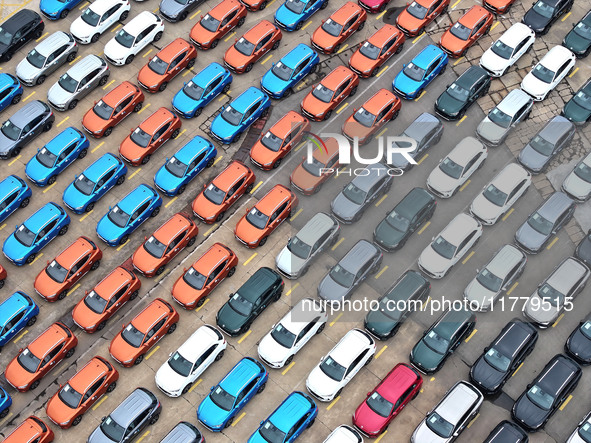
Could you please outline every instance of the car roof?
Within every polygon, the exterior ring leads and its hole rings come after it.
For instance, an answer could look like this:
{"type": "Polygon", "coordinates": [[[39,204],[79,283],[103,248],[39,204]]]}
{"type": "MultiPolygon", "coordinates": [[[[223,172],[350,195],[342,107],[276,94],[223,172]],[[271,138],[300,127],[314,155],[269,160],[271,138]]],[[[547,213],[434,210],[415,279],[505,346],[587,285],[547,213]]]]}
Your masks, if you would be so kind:
{"type": "Polygon", "coordinates": [[[359,329],[355,328],[347,332],[329,353],[332,359],[343,366],[348,367],[353,360],[368,346],[372,344],[373,340],[364,332],[359,329]]]}
{"type": "Polygon", "coordinates": [[[238,362],[224,378],[220,381],[219,385],[228,393],[235,396],[242,391],[243,387],[247,384],[264,370],[256,360],[250,357],[244,357],[238,362]]]}
{"type": "Polygon", "coordinates": [[[18,87],[19,83],[17,79],[11,74],[5,73],[1,73],[0,76],[0,90],[5,90],[6,88],[13,87],[18,87]]]}
{"type": "Polygon", "coordinates": [[[510,116],[514,116],[517,111],[524,105],[529,102],[533,102],[533,99],[526,93],[522,89],[517,88],[510,91],[501,101],[501,102],[495,107],[506,114],[510,116]]]}
{"type": "Polygon", "coordinates": [[[119,266],[114,269],[106,276],[94,287],[94,291],[102,297],[105,298],[110,297],[116,293],[121,288],[129,283],[134,277],[131,272],[120,266],[119,266]]]}
{"type": "Polygon", "coordinates": [[[171,314],[171,307],[165,303],[161,298],[157,298],[148,305],[130,322],[135,328],[144,333],[148,332],[151,327],[163,318],[171,314]]]}
{"type": "Polygon", "coordinates": [[[493,443],[518,443],[524,441],[524,439],[527,439],[527,434],[517,425],[507,420],[504,420],[498,424],[492,432],[486,442],[493,443]]]}
{"type": "Polygon", "coordinates": [[[468,68],[456,79],[455,83],[461,86],[465,89],[471,88],[474,84],[485,78],[490,76],[485,69],[478,65],[473,65],[468,68]]]}
{"type": "Polygon", "coordinates": [[[68,334],[61,323],[53,323],[42,333],[29,344],[27,348],[36,356],[42,360],[46,353],[59,343],[60,343],[68,339],[68,334]]]}
{"type": "Polygon", "coordinates": [[[223,0],[218,3],[215,7],[210,10],[209,13],[213,18],[219,19],[223,18],[229,12],[237,8],[243,7],[238,0],[223,0]]]}
{"type": "Polygon", "coordinates": [[[477,5],[473,5],[458,21],[458,22],[471,29],[483,18],[486,16],[491,15],[491,13],[481,6],[477,5]]]}
{"type": "Polygon", "coordinates": [[[68,380],[68,384],[79,393],[85,393],[97,380],[111,369],[107,366],[103,360],[97,357],[93,357],[87,364],[68,380]]]}
{"type": "Polygon", "coordinates": [[[375,389],[377,392],[385,398],[395,403],[420,377],[412,368],[405,364],[397,364],[375,389]]]}
{"type": "Polygon", "coordinates": [[[561,137],[570,132],[574,130],[574,124],[569,120],[562,116],[558,115],[553,118],[549,121],[546,124],[538,133],[539,136],[543,138],[547,141],[551,143],[556,143],[561,137]]]}
{"type": "Polygon", "coordinates": [[[538,386],[546,392],[550,394],[556,394],[561,390],[563,385],[572,377],[581,370],[580,366],[572,360],[564,355],[559,354],[551,359],[533,383],[538,386]]]}
{"type": "Polygon", "coordinates": [[[269,417],[269,419],[277,428],[286,433],[290,431],[293,426],[306,414],[312,409],[315,408],[315,404],[310,400],[308,396],[298,391],[295,391],[288,395],[288,396],[269,417]]]}
{"type": "Polygon", "coordinates": [[[391,92],[383,88],[379,90],[363,104],[363,108],[372,114],[377,115],[385,106],[394,101],[398,98],[391,92]]]}
{"type": "Polygon", "coordinates": [[[360,6],[350,1],[346,3],[334,12],[331,14],[330,18],[337,23],[343,25],[355,14],[362,10],[360,6]]]}
{"type": "Polygon", "coordinates": [[[438,414],[447,421],[456,425],[468,409],[475,405],[482,397],[478,390],[466,381],[459,381],[447,392],[445,396],[435,409],[438,414]]]}
{"type": "Polygon", "coordinates": [[[170,43],[163,47],[156,55],[164,62],[169,63],[176,58],[179,54],[185,50],[190,49],[191,45],[184,39],[180,37],[178,37],[170,43]]]}
{"type": "Polygon", "coordinates": [[[267,267],[261,267],[251,276],[242,285],[236,292],[240,293],[241,296],[250,301],[254,301],[260,294],[262,290],[271,286],[281,278],[275,271],[267,267]]]}
{"type": "Polygon", "coordinates": [[[237,160],[233,160],[220,174],[215,177],[212,183],[217,187],[227,192],[231,186],[250,171],[250,168],[243,163],[237,160]]]}
{"type": "Polygon", "coordinates": [[[252,105],[265,97],[265,94],[259,89],[253,86],[251,86],[231,102],[230,104],[237,112],[245,113],[252,105]]]}
{"type": "Polygon", "coordinates": [[[97,14],[102,16],[104,13],[116,4],[120,4],[121,0],[95,0],[95,1],[89,4],[88,7],[97,14]]]}
{"type": "Polygon", "coordinates": [[[255,25],[246,32],[243,36],[246,40],[252,43],[257,43],[258,41],[269,33],[273,32],[278,29],[276,26],[267,20],[262,20],[255,25]]]}
{"type": "Polygon", "coordinates": [[[142,203],[148,199],[156,198],[157,193],[149,187],[147,185],[141,184],[124,197],[118,204],[119,207],[128,214],[132,214],[142,203]]]}
{"type": "Polygon", "coordinates": [[[209,84],[219,76],[226,74],[228,71],[222,66],[216,62],[212,62],[202,70],[196,74],[193,78],[193,82],[199,86],[205,89],[209,84]]]}
{"type": "Polygon", "coordinates": [[[175,158],[188,165],[189,164],[204,151],[206,151],[213,148],[213,144],[201,136],[197,135],[188,142],[174,154],[175,158]]]}
{"type": "Polygon", "coordinates": [[[296,112],[291,110],[277,121],[269,130],[271,132],[278,137],[283,139],[298,125],[302,124],[305,120],[303,116],[296,112]]]}
{"type": "Polygon", "coordinates": [[[512,270],[515,265],[525,258],[524,253],[518,248],[511,244],[507,244],[500,249],[486,266],[486,269],[490,271],[494,275],[498,277],[503,278],[512,270]]]}
{"type": "Polygon", "coordinates": [[[1,199],[10,194],[16,190],[22,189],[24,187],[22,182],[20,181],[21,179],[14,175],[8,175],[4,180],[0,181],[0,201],[2,201],[1,199]]]}
{"type": "Polygon", "coordinates": [[[230,256],[230,252],[228,248],[220,242],[214,244],[193,264],[193,268],[197,271],[204,275],[208,276],[221,262],[225,260],[230,256]]]}
{"type": "Polygon", "coordinates": [[[314,149],[313,153],[313,157],[320,162],[324,164],[335,155],[339,152],[339,144],[334,137],[329,137],[322,140],[324,146],[327,150],[321,149],[314,149]]]}
{"type": "Polygon", "coordinates": [[[556,72],[559,67],[561,67],[564,62],[570,58],[574,57],[574,54],[570,50],[565,47],[561,45],[556,45],[549,50],[542,58],[538,63],[551,70],[556,72]]]}
{"type": "Polygon", "coordinates": [[[131,35],[135,37],[152,23],[157,23],[161,21],[159,16],[149,11],[144,10],[133,18],[133,19],[124,25],[123,29],[131,35]]]}
{"type": "Polygon", "coordinates": [[[160,443],[192,443],[197,438],[201,438],[202,434],[200,432],[195,426],[188,422],[184,421],[178,423],[165,437],[160,443]]]}
{"type": "Polygon", "coordinates": [[[424,112],[417,117],[404,131],[403,134],[417,141],[421,141],[432,129],[441,125],[441,121],[435,116],[427,112],[424,112]]]}
{"type": "Polygon", "coordinates": [[[79,61],[67,71],[67,74],[75,80],[80,81],[93,70],[106,65],[106,63],[103,59],[98,56],[93,54],[89,54],[79,61]]]}
{"type": "Polygon", "coordinates": [[[32,120],[38,116],[48,111],[49,109],[46,104],[38,100],[34,100],[25,104],[22,107],[9,117],[9,120],[17,126],[17,127],[22,128],[32,120]]]}
{"type": "Polygon", "coordinates": [[[46,143],[45,147],[51,152],[58,155],[65,149],[74,142],[78,140],[85,138],[79,131],[72,127],[69,127],[64,130],[58,134],[52,139],[46,143]]]}
{"type": "Polygon", "coordinates": [[[339,260],[338,264],[348,271],[355,274],[363,266],[380,251],[373,243],[363,239],[360,240],[346,253],[344,257],[339,260]]]}
{"type": "Polygon", "coordinates": [[[94,162],[83,172],[86,177],[94,182],[96,182],[108,171],[121,165],[121,161],[116,157],[112,154],[106,153],[94,162]]]}
{"type": "Polygon", "coordinates": [[[50,55],[58,48],[67,43],[72,41],[73,39],[70,35],[62,31],[56,31],[47,37],[38,44],[35,49],[38,53],[46,57],[50,55]]]}
{"type": "Polygon", "coordinates": [[[20,9],[11,17],[4,21],[1,25],[3,29],[12,33],[22,28],[23,24],[30,22],[34,20],[41,20],[40,15],[34,11],[29,9],[20,9]]]}
{"type": "Polygon", "coordinates": [[[371,165],[366,166],[365,170],[369,171],[369,173],[361,175],[357,175],[351,182],[358,188],[362,190],[367,192],[377,182],[382,179],[384,175],[389,169],[387,166],[381,163],[376,163],[371,165]]]}
{"type": "Polygon", "coordinates": [[[467,322],[474,321],[475,316],[473,312],[465,309],[449,309],[448,311],[444,312],[431,329],[437,331],[438,335],[447,338],[451,338],[460,327],[467,322]]]}
{"type": "Polygon", "coordinates": [[[96,249],[96,245],[86,238],[82,236],[77,239],[65,249],[56,257],[56,261],[62,266],[67,269],[71,269],[81,258],[92,251],[96,249]]]}
{"type": "Polygon", "coordinates": [[[339,85],[346,79],[354,75],[354,73],[348,68],[343,65],[340,65],[335,68],[327,75],[322,78],[321,83],[325,86],[330,89],[335,89],[339,85]]]}
{"type": "Polygon", "coordinates": [[[476,229],[480,224],[476,219],[465,213],[460,213],[451,220],[441,233],[442,236],[449,242],[457,246],[466,236],[472,229],[476,229]]]}
{"type": "Polygon", "coordinates": [[[456,146],[447,156],[455,163],[463,167],[467,164],[468,161],[472,159],[476,152],[480,151],[485,147],[479,140],[472,136],[469,136],[462,139],[456,146]]]}
{"type": "Polygon", "coordinates": [[[9,441],[13,443],[34,443],[43,433],[47,432],[48,428],[46,424],[42,420],[33,415],[28,417],[16,428],[9,435],[4,441],[7,442],[9,441]]]}
{"type": "Polygon", "coordinates": [[[415,187],[395,206],[394,211],[410,220],[415,216],[417,212],[426,206],[430,202],[434,201],[435,197],[426,190],[420,187],[415,187]]]}
{"type": "Polygon", "coordinates": [[[215,343],[220,340],[219,333],[216,332],[215,328],[209,325],[203,325],[196,330],[177,350],[184,358],[193,363],[206,351],[215,343]]]}
{"type": "Polygon", "coordinates": [[[274,186],[271,190],[260,199],[255,206],[258,210],[267,215],[271,215],[274,210],[287,199],[290,199],[292,196],[292,192],[284,186],[279,184],[274,186]]]}
{"type": "Polygon", "coordinates": [[[321,303],[309,297],[301,300],[279,321],[285,328],[296,336],[311,322],[326,312],[321,303]],[[315,306],[313,310],[307,309],[311,306],[315,306]]]}
{"type": "Polygon", "coordinates": [[[530,176],[530,173],[522,166],[516,163],[509,163],[495,176],[491,182],[498,189],[503,192],[507,193],[511,192],[518,183],[530,176]]]}
{"type": "Polygon", "coordinates": [[[333,228],[333,227],[339,223],[332,217],[322,212],[318,212],[314,216],[294,235],[308,245],[314,245],[325,233],[333,228]]]}
{"type": "Polygon", "coordinates": [[[139,127],[147,133],[152,135],[161,127],[170,120],[175,118],[175,114],[174,114],[169,110],[165,107],[161,107],[154,112],[142,122],[140,123],[139,127]]]}
{"type": "Polygon", "coordinates": [[[125,398],[110,415],[116,423],[125,428],[143,411],[149,408],[153,404],[155,397],[151,392],[144,388],[138,387],[125,398]]]}
{"type": "Polygon", "coordinates": [[[383,297],[394,298],[398,298],[393,296],[400,294],[405,294],[409,297],[426,284],[430,283],[420,272],[412,270],[407,270],[388,290],[383,297]]]}
{"type": "Polygon", "coordinates": [[[508,29],[502,34],[499,40],[504,43],[511,47],[515,47],[515,44],[521,42],[525,36],[534,34],[534,32],[526,25],[522,23],[515,23],[508,29]]]}
{"type": "Polygon", "coordinates": [[[293,49],[291,51],[281,58],[281,62],[288,67],[293,69],[303,60],[310,55],[316,52],[306,44],[300,43],[293,49]]]}
{"type": "Polygon", "coordinates": [[[571,256],[564,259],[558,267],[551,274],[546,281],[549,285],[563,294],[567,294],[569,290],[577,284],[583,276],[589,274],[589,268],[577,259],[571,256]]]}
{"type": "Polygon", "coordinates": [[[13,315],[27,308],[31,304],[33,303],[31,299],[27,295],[20,291],[17,291],[9,297],[4,300],[0,305],[0,328],[5,325],[7,321],[11,319],[13,315]]]}
{"type": "Polygon", "coordinates": [[[440,48],[432,44],[426,46],[422,51],[413,58],[412,63],[417,66],[423,69],[428,69],[431,64],[444,53],[440,48]]]}
{"type": "Polygon", "coordinates": [[[346,425],[341,425],[336,428],[331,433],[324,443],[362,443],[363,439],[355,429],[350,426],[346,425]]]}
{"type": "Polygon", "coordinates": [[[536,329],[531,324],[515,318],[505,325],[502,331],[495,339],[491,347],[493,347],[503,355],[513,357],[522,349],[524,344],[533,336],[537,336],[538,334],[536,329]]]}
{"type": "Polygon", "coordinates": [[[389,24],[385,24],[372,35],[367,41],[375,46],[380,48],[388,41],[394,36],[402,32],[394,25],[389,24]]]}
{"type": "Polygon", "coordinates": [[[121,101],[129,96],[138,92],[138,88],[134,85],[128,81],[123,81],[123,82],[110,91],[104,96],[102,97],[102,101],[108,105],[112,107],[116,107],[121,101]]]}
{"type": "Polygon", "coordinates": [[[555,222],[558,217],[570,206],[573,204],[573,200],[564,193],[560,191],[553,193],[539,208],[537,211],[540,215],[551,222],[555,222]]]}
{"type": "Polygon", "coordinates": [[[187,218],[187,217],[180,213],[177,213],[172,216],[154,232],[153,236],[163,244],[167,245],[180,233],[185,230],[189,228],[192,224],[191,220],[187,218]]]}
{"type": "Polygon", "coordinates": [[[24,223],[28,229],[35,233],[39,232],[43,227],[47,225],[50,221],[63,215],[63,210],[53,202],[49,202],[28,218],[24,223]]]}

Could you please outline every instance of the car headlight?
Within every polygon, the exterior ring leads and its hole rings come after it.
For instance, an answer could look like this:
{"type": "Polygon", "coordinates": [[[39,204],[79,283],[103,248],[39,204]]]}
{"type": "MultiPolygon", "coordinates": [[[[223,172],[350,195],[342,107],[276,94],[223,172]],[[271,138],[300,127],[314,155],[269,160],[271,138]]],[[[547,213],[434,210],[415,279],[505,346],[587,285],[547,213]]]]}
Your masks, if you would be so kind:
{"type": "Polygon", "coordinates": [[[207,217],[206,220],[212,220],[216,218],[215,214],[214,216],[207,217]]]}
{"type": "Polygon", "coordinates": [[[28,384],[24,384],[26,385],[19,386],[18,389],[21,390],[26,389],[28,386],[28,384]]]}
{"type": "Polygon", "coordinates": [[[68,421],[62,422],[61,421],[60,426],[64,426],[69,424],[71,421],[72,420],[66,420],[68,421]]]}
{"type": "Polygon", "coordinates": [[[130,359],[129,359],[123,362],[125,364],[131,363],[134,359],[132,358],[130,359]]]}
{"type": "Polygon", "coordinates": [[[260,240],[256,240],[254,241],[248,242],[249,245],[253,245],[258,243],[259,241],[260,240]]]}
{"type": "Polygon", "coordinates": [[[273,162],[268,162],[263,165],[265,166],[271,166],[273,162]]]}

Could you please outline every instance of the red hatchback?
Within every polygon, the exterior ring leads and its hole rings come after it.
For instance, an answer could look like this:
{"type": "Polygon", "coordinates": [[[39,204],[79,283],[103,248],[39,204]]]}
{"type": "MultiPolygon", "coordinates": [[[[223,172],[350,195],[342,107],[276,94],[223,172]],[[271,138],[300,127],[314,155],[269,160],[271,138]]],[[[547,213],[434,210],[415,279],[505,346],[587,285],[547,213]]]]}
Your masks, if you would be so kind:
{"type": "Polygon", "coordinates": [[[422,377],[413,368],[406,364],[399,362],[374,390],[368,393],[366,398],[357,408],[352,418],[353,425],[365,435],[371,437],[376,437],[385,431],[390,423],[402,410],[412,400],[419,394],[422,384],[422,377]]]}

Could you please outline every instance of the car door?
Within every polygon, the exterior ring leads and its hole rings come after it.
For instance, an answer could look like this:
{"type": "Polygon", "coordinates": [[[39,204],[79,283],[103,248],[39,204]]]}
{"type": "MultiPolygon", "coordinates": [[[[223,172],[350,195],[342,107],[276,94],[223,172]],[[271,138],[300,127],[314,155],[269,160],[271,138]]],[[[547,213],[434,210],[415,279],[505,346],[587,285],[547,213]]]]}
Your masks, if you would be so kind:
{"type": "Polygon", "coordinates": [[[243,192],[238,192],[245,182],[245,177],[243,177],[235,183],[228,191],[226,196],[226,200],[229,206],[231,204],[241,196],[243,192]]]}
{"type": "Polygon", "coordinates": [[[152,145],[154,149],[156,149],[161,146],[163,143],[169,139],[166,136],[168,131],[171,126],[172,122],[168,121],[157,130],[154,135],[152,140],[152,145]]]}
{"type": "Polygon", "coordinates": [[[202,164],[206,156],[207,152],[207,151],[204,150],[190,163],[188,167],[188,171],[187,175],[191,178],[195,177],[203,168],[205,166],[202,164]]]}
{"type": "Polygon", "coordinates": [[[239,10],[235,8],[235,9],[228,13],[222,20],[220,24],[219,31],[220,29],[220,36],[224,34],[234,27],[232,22],[234,18],[235,18],[238,11],[239,10]]]}
{"type": "Polygon", "coordinates": [[[105,12],[101,18],[99,26],[99,31],[101,33],[110,27],[115,21],[119,19],[122,11],[118,11],[122,8],[123,4],[120,3],[115,5],[105,12]]]}
{"type": "Polygon", "coordinates": [[[294,354],[298,352],[310,339],[314,335],[313,328],[317,321],[319,321],[319,317],[316,317],[313,321],[309,322],[300,332],[296,338],[294,345],[292,349],[294,354]]]}
{"type": "Polygon", "coordinates": [[[115,181],[110,179],[114,177],[115,169],[113,168],[105,173],[97,182],[94,193],[97,194],[99,198],[111,188],[115,185],[115,181]]]}
{"type": "Polygon", "coordinates": [[[368,349],[364,349],[353,361],[347,370],[345,376],[345,384],[347,384],[357,373],[363,366],[363,362],[368,353],[368,349]]]}
{"type": "Polygon", "coordinates": [[[125,442],[132,441],[136,435],[140,432],[143,427],[144,423],[148,417],[151,409],[146,409],[139,414],[130,424],[127,429],[126,434],[122,441],[125,442]]]}
{"type": "Polygon", "coordinates": [[[175,76],[179,71],[183,69],[182,62],[186,56],[188,51],[184,51],[176,57],[171,63],[169,67],[169,72],[171,76],[175,76]]]}
{"type": "Polygon", "coordinates": [[[219,90],[218,92],[217,89],[220,84],[222,80],[222,76],[221,75],[214,79],[213,79],[205,89],[203,95],[203,99],[205,103],[209,103],[209,101],[210,101],[219,94],[219,90]]]}
{"type": "Polygon", "coordinates": [[[461,176],[461,183],[464,183],[466,179],[472,175],[481,163],[479,161],[483,155],[484,154],[480,151],[473,157],[467,162],[464,168],[464,170],[461,176]]]}
{"type": "Polygon", "coordinates": [[[349,35],[354,31],[353,26],[360,14],[356,14],[348,20],[343,27],[341,34],[345,37],[349,35]]]}
{"type": "Polygon", "coordinates": [[[309,64],[311,60],[311,56],[308,56],[298,64],[294,70],[292,74],[292,81],[291,86],[292,86],[303,78],[303,77],[308,74],[304,68],[309,64]]]}
{"type": "Polygon", "coordinates": [[[113,314],[117,309],[127,301],[121,299],[126,293],[130,285],[128,284],[119,289],[111,298],[108,302],[104,312],[109,314],[109,316],[113,314]]]}
{"type": "Polygon", "coordinates": [[[82,412],[84,412],[104,393],[100,391],[103,386],[102,386],[106,379],[106,376],[103,376],[96,381],[84,394],[81,401],[82,412]]]}
{"type": "Polygon", "coordinates": [[[271,230],[275,229],[285,218],[285,216],[284,212],[285,212],[289,202],[288,200],[285,200],[274,212],[271,218],[269,226],[271,230]]]}
{"type": "Polygon", "coordinates": [[[557,69],[554,79],[551,85],[552,89],[560,83],[566,74],[567,72],[567,68],[570,62],[571,61],[567,60],[557,69]]]}
{"type": "Polygon", "coordinates": [[[239,403],[239,406],[236,411],[244,406],[254,395],[256,391],[256,385],[259,379],[258,376],[248,383],[241,393],[243,396],[239,403]]]}
{"type": "Polygon", "coordinates": [[[41,248],[47,244],[51,239],[51,235],[50,235],[52,231],[56,226],[57,222],[57,220],[52,220],[47,224],[39,234],[38,237],[38,242],[39,248],[41,248]]]}
{"type": "Polygon", "coordinates": [[[58,157],[55,167],[56,171],[60,171],[63,169],[71,163],[72,163],[75,158],[72,154],[74,150],[78,144],[77,142],[73,142],[64,149],[62,151],[58,157]]]}
{"type": "Polygon", "coordinates": [[[228,261],[224,260],[211,272],[206,282],[206,286],[208,286],[211,290],[217,286],[222,279],[221,275],[226,266],[228,261]]]}
{"type": "Polygon", "coordinates": [[[16,313],[12,318],[7,321],[4,327],[0,333],[0,337],[7,341],[11,338],[18,332],[19,328],[18,329],[19,324],[24,317],[26,311],[22,310],[16,313]]]}
{"type": "Polygon", "coordinates": [[[166,317],[164,317],[155,324],[152,327],[147,333],[144,342],[143,347],[146,348],[151,346],[155,344],[161,338],[163,334],[161,330],[166,322],[166,317]]]}
{"type": "Polygon", "coordinates": [[[513,53],[510,59],[510,65],[513,65],[517,59],[519,59],[525,52],[529,46],[529,45],[526,44],[529,42],[530,36],[528,35],[518,42],[513,51],[513,53]]]}
{"type": "Polygon", "coordinates": [[[194,365],[189,376],[192,383],[196,378],[213,362],[214,358],[214,352],[217,348],[216,343],[207,349],[197,360],[194,365]]]}
{"type": "Polygon", "coordinates": [[[145,29],[136,40],[136,44],[134,46],[138,52],[149,43],[150,43],[150,35],[155,28],[156,24],[152,24],[145,29]]]}
{"type": "Polygon", "coordinates": [[[118,122],[130,113],[130,109],[127,109],[133,99],[133,95],[130,95],[122,100],[114,109],[113,118],[116,122],[118,122]]]}
{"type": "Polygon", "coordinates": [[[15,190],[10,194],[2,201],[0,203],[0,218],[6,215],[13,210],[11,206],[16,200],[19,194],[19,190],[15,190]]]}
{"type": "Polygon", "coordinates": [[[268,50],[267,46],[272,37],[272,33],[269,33],[261,39],[257,44],[255,48],[254,53],[255,59],[257,59],[261,56],[268,50]]]}
{"type": "Polygon", "coordinates": [[[40,369],[43,375],[50,370],[58,363],[64,358],[59,356],[62,352],[65,353],[64,344],[65,343],[61,342],[48,352],[42,361],[40,369]]]}
{"type": "Polygon", "coordinates": [[[149,200],[144,202],[132,213],[130,220],[129,226],[134,228],[132,229],[134,229],[145,220],[147,208],[149,207],[149,200]]]}
{"type": "Polygon", "coordinates": [[[451,259],[454,265],[459,259],[467,250],[469,246],[471,241],[475,234],[475,231],[473,231],[467,235],[458,246],[456,251],[457,251],[455,256],[451,259]]]}
{"type": "Polygon", "coordinates": [[[92,254],[88,253],[77,262],[72,269],[72,273],[76,272],[73,276],[73,278],[78,279],[85,275],[85,274],[89,272],[90,268],[89,266],[88,266],[91,255],[92,254]]]}
{"type": "Polygon", "coordinates": [[[528,106],[529,108],[528,104],[524,104],[516,113],[514,117],[513,116],[513,121],[511,125],[513,127],[515,126],[523,120],[527,112],[528,106]]]}

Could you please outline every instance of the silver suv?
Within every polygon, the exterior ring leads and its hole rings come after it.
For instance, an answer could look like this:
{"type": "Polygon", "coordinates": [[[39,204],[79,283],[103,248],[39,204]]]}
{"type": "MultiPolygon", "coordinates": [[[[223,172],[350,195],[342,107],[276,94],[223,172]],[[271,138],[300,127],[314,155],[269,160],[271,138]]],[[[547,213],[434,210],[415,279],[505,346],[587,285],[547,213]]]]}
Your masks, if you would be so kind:
{"type": "Polygon", "coordinates": [[[57,31],[46,38],[27,54],[27,55],[18,65],[16,69],[16,74],[22,83],[28,86],[40,85],[45,81],[46,77],[52,73],[66,62],[70,62],[75,59],[79,49],[74,39],[71,35],[61,31],[57,31]]]}
{"type": "Polygon", "coordinates": [[[60,78],[48,91],[48,100],[49,104],[59,111],[72,110],[77,106],[78,101],[84,97],[96,87],[105,85],[110,75],[110,71],[106,61],[100,57],[90,54],[78,62],[63,75],[60,78]]]}

